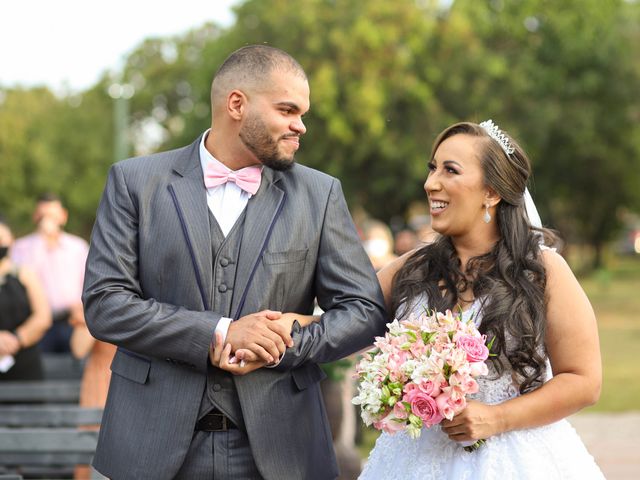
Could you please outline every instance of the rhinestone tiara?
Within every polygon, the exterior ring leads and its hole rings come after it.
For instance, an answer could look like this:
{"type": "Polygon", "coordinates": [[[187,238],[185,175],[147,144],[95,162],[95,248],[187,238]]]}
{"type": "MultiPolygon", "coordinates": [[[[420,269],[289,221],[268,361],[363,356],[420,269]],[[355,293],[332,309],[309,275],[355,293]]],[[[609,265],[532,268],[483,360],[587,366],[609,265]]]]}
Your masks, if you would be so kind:
{"type": "Polygon", "coordinates": [[[480,127],[484,129],[489,136],[499,143],[499,144],[503,150],[507,155],[511,155],[515,150],[511,144],[508,138],[492,120],[489,119],[479,124],[480,127]]]}

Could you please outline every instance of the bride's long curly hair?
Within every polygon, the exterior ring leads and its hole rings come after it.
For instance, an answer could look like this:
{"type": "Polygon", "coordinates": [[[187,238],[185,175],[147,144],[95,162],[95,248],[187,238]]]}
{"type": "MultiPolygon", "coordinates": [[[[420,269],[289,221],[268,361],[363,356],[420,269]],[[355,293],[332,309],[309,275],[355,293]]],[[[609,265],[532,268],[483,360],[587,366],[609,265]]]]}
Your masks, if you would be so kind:
{"type": "Polygon", "coordinates": [[[496,356],[490,357],[497,372],[502,373],[505,367],[503,360],[507,359],[518,378],[521,393],[529,392],[542,384],[546,370],[544,341],[546,318],[546,301],[545,297],[546,275],[540,252],[541,238],[547,243],[555,239],[551,230],[532,228],[526,215],[523,196],[531,170],[530,163],[525,153],[515,141],[509,138],[515,150],[510,156],[477,124],[465,122],[453,125],[442,132],[435,141],[431,154],[432,160],[439,145],[446,139],[458,134],[471,135],[482,139],[478,153],[484,174],[485,185],[493,189],[502,198],[495,209],[500,238],[491,251],[468,261],[466,274],[461,271],[461,264],[451,239],[441,235],[432,243],[421,248],[408,258],[405,264],[395,275],[392,286],[392,307],[400,319],[407,314],[411,305],[424,293],[429,300],[429,308],[441,311],[455,308],[461,302],[460,293],[471,290],[475,298],[485,297],[480,331],[490,339],[495,338],[492,349],[496,356]]]}

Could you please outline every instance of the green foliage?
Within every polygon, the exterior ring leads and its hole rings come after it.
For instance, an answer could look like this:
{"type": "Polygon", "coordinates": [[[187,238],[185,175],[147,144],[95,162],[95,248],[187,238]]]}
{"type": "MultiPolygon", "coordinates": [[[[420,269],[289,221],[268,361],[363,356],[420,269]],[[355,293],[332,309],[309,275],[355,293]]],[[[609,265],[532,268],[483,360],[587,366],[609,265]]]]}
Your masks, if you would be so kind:
{"type": "Polygon", "coordinates": [[[608,259],[609,268],[606,273],[606,285],[603,289],[603,274],[601,270],[579,279],[594,307],[598,323],[603,369],[603,383],[600,401],[594,406],[589,408],[590,411],[624,411],[640,409],[640,382],[630,380],[640,377],[640,366],[635,359],[640,341],[640,326],[637,313],[640,309],[640,298],[637,294],[640,288],[640,255],[633,257],[612,257],[608,259]]]}
{"type": "Polygon", "coordinates": [[[329,380],[336,381],[340,381],[344,379],[346,372],[352,365],[351,360],[347,359],[343,359],[332,362],[320,365],[329,380]]]}
{"type": "Polygon", "coordinates": [[[111,162],[111,139],[113,134],[111,123],[104,121],[105,115],[111,120],[110,103],[105,94],[93,89],[75,97],[60,99],[44,88],[26,90],[18,89],[5,91],[0,114],[0,210],[4,211],[17,235],[32,230],[31,214],[37,198],[41,193],[52,192],[60,195],[71,212],[69,229],[85,236],[89,234],[106,171],[111,162]]]}

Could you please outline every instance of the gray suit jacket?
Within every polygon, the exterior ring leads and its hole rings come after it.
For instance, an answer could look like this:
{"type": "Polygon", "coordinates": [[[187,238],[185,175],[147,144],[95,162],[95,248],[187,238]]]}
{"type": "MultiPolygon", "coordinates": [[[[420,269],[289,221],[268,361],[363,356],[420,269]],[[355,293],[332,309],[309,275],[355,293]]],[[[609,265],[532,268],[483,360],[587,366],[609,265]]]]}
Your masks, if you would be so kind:
{"type": "MultiPolygon", "coordinates": [[[[113,373],[94,464],[100,472],[114,479],[171,479],[183,462],[191,441],[206,380],[209,344],[221,314],[209,310],[214,293],[212,274],[212,254],[207,205],[197,141],[185,148],[120,162],[112,166],[96,218],[87,265],[83,298],[87,324],[94,337],[119,346],[111,367],[113,373]]],[[[337,179],[297,164],[288,172],[277,172],[264,168],[262,186],[247,204],[244,234],[240,249],[232,311],[240,316],[265,309],[311,313],[315,296],[325,313],[321,322],[302,329],[294,325],[294,348],[288,349],[282,362],[274,369],[263,368],[245,376],[234,377],[251,447],[259,470],[266,479],[331,479],[338,475],[328,424],[318,382],[325,376],[317,364],[342,358],[371,344],[386,329],[382,296],[372,267],[361,246],[337,179]]]]}

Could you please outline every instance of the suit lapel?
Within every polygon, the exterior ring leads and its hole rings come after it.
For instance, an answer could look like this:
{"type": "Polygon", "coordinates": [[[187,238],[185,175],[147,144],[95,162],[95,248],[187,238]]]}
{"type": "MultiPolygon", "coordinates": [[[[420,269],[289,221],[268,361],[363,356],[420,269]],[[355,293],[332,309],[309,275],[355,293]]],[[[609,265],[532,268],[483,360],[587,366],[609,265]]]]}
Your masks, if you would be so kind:
{"type": "Polygon", "coordinates": [[[243,305],[251,279],[257,265],[261,260],[262,254],[279,213],[285,199],[284,191],[276,185],[280,178],[279,174],[270,169],[265,167],[260,188],[247,204],[244,228],[239,254],[235,285],[235,292],[232,303],[231,314],[235,315],[239,307],[243,305]]]}
{"type": "Polygon", "coordinates": [[[203,303],[205,309],[211,308],[210,301],[210,293],[212,289],[212,256],[211,239],[208,216],[209,212],[199,156],[199,138],[181,161],[174,170],[180,177],[173,181],[168,187],[173,197],[181,222],[186,241],[188,245],[203,303]]]}

